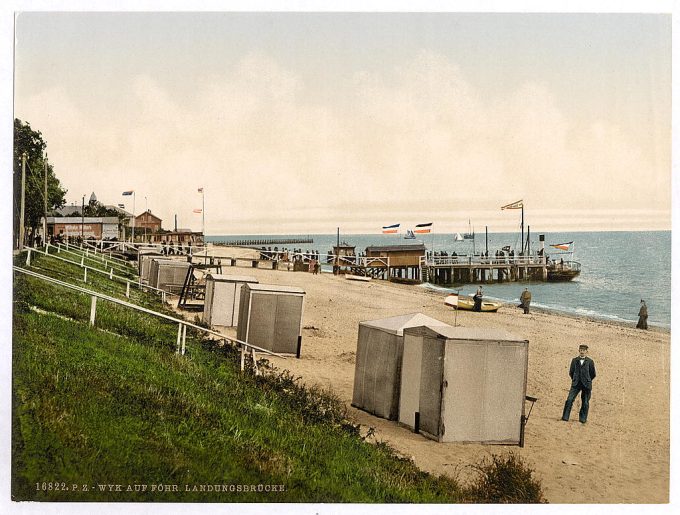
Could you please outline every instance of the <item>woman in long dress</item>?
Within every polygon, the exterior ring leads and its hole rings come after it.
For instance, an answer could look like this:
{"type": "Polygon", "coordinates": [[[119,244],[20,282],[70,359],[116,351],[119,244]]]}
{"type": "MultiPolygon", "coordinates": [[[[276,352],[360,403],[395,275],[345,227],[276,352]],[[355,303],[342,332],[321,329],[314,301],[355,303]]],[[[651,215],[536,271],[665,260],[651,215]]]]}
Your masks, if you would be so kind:
{"type": "Polygon", "coordinates": [[[648,329],[647,319],[648,317],[648,310],[645,301],[641,299],[641,306],[638,314],[639,318],[638,322],[636,327],[640,329],[648,329]]]}

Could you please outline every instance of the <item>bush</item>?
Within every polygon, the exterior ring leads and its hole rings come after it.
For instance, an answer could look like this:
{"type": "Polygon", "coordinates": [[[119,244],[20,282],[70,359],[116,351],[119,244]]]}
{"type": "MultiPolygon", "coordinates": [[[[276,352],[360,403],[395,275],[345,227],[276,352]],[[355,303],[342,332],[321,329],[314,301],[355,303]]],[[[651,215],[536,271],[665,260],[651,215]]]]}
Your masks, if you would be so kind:
{"type": "Polygon", "coordinates": [[[472,503],[543,503],[547,502],[543,496],[540,481],[533,478],[533,471],[523,462],[521,458],[510,452],[506,457],[492,455],[490,459],[485,459],[473,467],[479,472],[479,478],[466,488],[466,495],[472,503]]]}

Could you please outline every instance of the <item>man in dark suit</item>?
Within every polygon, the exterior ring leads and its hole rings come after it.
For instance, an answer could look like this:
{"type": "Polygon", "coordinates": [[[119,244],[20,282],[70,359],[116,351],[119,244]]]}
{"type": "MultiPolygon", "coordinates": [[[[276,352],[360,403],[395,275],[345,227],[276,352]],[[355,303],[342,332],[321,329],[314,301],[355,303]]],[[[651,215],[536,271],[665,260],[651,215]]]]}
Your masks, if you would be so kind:
{"type": "Polygon", "coordinates": [[[579,420],[582,424],[586,423],[587,419],[592,388],[592,381],[596,376],[595,366],[593,360],[587,356],[588,350],[588,346],[582,343],[579,347],[579,356],[572,359],[569,372],[572,382],[567,399],[565,403],[562,418],[563,421],[568,421],[573,403],[579,392],[581,393],[581,408],[579,412],[579,420]]]}

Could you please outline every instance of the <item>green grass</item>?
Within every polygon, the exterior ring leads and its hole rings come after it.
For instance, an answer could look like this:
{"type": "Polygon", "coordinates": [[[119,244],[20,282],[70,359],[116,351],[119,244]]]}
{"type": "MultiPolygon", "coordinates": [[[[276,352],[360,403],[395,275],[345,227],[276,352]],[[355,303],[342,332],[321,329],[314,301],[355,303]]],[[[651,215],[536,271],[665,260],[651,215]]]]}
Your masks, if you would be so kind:
{"type": "MultiPolygon", "coordinates": [[[[398,458],[388,446],[367,444],[347,417],[344,405],[334,396],[319,389],[302,387],[289,373],[278,373],[263,363],[265,376],[254,376],[251,362],[246,373],[239,372],[237,351],[189,332],[185,357],[174,354],[176,325],[100,301],[95,328],[89,327],[89,297],[15,273],[15,305],[13,319],[12,458],[12,495],[14,500],[87,501],[335,502],[456,503],[482,499],[450,478],[433,476],[417,469],[410,461],[398,458]],[[284,491],[269,492],[231,491],[200,491],[202,485],[261,485],[284,485],[284,491]],[[178,491],[152,492],[152,485],[176,485],[178,491]],[[101,491],[99,485],[121,485],[121,491],[101,491]],[[135,491],[135,485],[146,485],[146,491],[135,491]]],[[[43,273],[64,279],[75,270],[43,255],[34,264],[43,273]]],[[[88,288],[116,288],[104,282],[94,281],[88,288]]],[[[160,309],[154,296],[145,300],[160,309]]]]}

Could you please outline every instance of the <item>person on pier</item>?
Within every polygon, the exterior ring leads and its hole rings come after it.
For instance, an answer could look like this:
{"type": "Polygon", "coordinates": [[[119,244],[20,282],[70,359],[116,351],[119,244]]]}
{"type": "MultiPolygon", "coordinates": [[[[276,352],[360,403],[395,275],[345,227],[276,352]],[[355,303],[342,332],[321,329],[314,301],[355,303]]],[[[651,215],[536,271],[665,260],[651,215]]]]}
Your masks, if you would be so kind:
{"type": "Polygon", "coordinates": [[[640,309],[638,314],[639,318],[636,328],[647,330],[648,328],[647,320],[648,318],[648,310],[645,301],[641,299],[641,304],[640,309]]]}

